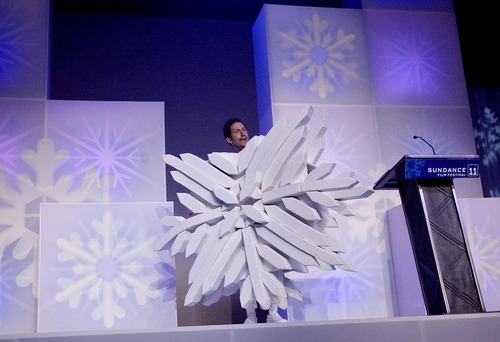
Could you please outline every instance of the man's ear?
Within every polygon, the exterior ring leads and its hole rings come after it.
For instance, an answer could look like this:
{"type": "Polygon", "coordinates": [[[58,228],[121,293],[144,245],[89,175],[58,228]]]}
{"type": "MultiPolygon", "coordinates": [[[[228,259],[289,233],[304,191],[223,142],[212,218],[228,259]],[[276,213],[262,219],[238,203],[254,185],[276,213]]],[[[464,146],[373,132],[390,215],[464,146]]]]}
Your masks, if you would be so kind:
{"type": "Polygon", "coordinates": [[[230,137],[226,137],[225,140],[226,140],[228,144],[232,145],[232,138],[230,137]]]}

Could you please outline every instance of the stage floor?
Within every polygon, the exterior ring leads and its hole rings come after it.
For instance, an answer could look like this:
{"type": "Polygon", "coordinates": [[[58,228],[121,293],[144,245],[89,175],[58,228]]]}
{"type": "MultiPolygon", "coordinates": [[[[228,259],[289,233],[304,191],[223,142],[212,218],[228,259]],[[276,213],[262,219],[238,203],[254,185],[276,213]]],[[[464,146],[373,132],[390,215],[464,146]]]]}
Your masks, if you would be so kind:
{"type": "Polygon", "coordinates": [[[251,325],[216,325],[183,327],[155,330],[132,330],[54,334],[0,335],[0,340],[5,341],[28,342],[32,341],[79,342],[132,342],[199,341],[208,342],[233,341],[242,342],[271,341],[275,342],[308,341],[314,342],[325,341],[347,342],[360,341],[402,341],[406,342],[429,341],[479,341],[483,342],[494,341],[500,341],[500,312],[491,312],[490,313],[460,314],[433,316],[345,320],[305,322],[266,323],[251,325]]]}

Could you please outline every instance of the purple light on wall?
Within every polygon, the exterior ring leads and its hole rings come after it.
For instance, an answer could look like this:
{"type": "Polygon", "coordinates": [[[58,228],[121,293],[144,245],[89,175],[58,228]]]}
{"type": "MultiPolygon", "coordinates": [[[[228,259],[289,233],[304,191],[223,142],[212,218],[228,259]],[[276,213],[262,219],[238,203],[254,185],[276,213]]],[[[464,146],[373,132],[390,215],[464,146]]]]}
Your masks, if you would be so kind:
{"type": "Polygon", "coordinates": [[[3,0],[0,4],[0,56],[0,97],[47,98],[47,92],[48,39],[49,5],[50,1],[41,0],[37,1],[23,0],[3,0]]]}
{"type": "Polygon", "coordinates": [[[452,13],[370,11],[366,9],[367,30],[372,71],[372,79],[375,104],[410,105],[467,105],[467,96],[455,18],[452,13]]]}

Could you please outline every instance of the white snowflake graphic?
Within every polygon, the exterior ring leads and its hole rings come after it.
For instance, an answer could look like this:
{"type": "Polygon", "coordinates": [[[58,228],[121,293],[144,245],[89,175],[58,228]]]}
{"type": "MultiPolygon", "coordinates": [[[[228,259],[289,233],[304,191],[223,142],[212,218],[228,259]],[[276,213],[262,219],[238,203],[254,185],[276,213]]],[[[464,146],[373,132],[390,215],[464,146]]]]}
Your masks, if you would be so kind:
{"type": "MultiPolygon", "coordinates": [[[[43,202],[80,202],[85,198],[90,197],[88,184],[89,178],[86,173],[84,180],[84,186],[74,191],[69,191],[74,179],[68,175],[64,175],[54,180],[54,170],[67,159],[67,152],[63,150],[55,151],[52,140],[43,137],[38,143],[37,151],[26,149],[22,152],[21,157],[35,172],[35,178],[31,179],[28,175],[16,175],[16,189],[10,188],[5,174],[0,168],[0,198],[3,212],[2,223],[8,227],[0,232],[0,251],[3,251],[8,244],[15,243],[13,254],[14,259],[21,260],[32,258],[32,262],[29,267],[20,272],[16,282],[18,286],[25,287],[33,284],[35,275],[35,263],[34,252],[38,244],[39,210],[39,204],[43,202]]],[[[36,297],[36,291],[34,287],[32,292],[36,297]]]]}
{"type": "Polygon", "coordinates": [[[241,305],[246,308],[258,305],[267,310],[274,303],[284,310],[287,306],[288,298],[301,298],[301,294],[287,275],[292,272],[307,273],[310,266],[325,270],[340,269],[353,271],[355,266],[341,255],[345,252],[343,244],[328,233],[328,228],[339,228],[333,214],[348,216],[353,215],[346,201],[370,196],[373,191],[361,186],[351,171],[330,178],[335,167],[333,163],[315,164],[323,151],[323,136],[329,121],[320,120],[309,126],[313,108],[307,107],[290,120],[284,120],[276,124],[265,137],[257,136],[250,139],[244,150],[238,153],[213,153],[208,156],[208,162],[189,154],[183,154],[180,159],[171,155],[164,156],[166,163],[176,169],[172,173],[173,178],[188,189],[191,193],[178,193],[180,201],[193,212],[193,216],[187,219],[166,215],[161,221],[170,228],[156,243],[156,249],[170,249],[173,255],[184,252],[186,256],[197,255],[189,274],[190,286],[185,299],[185,305],[193,305],[202,300],[206,306],[215,303],[221,296],[231,294],[239,289],[241,305]]]}
{"type": "Polygon", "coordinates": [[[333,33],[328,30],[329,22],[320,19],[319,15],[315,14],[310,20],[306,19],[302,27],[291,29],[287,32],[278,32],[283,42],[282,46],[288,57],[282,63],[284,68],[282,72],[283,77],[287,78],[291,77],[294,82],[304,82],[310,91],[318,94],[320,98],[326,98],[328,94],[333,92],[344,84],[359,77],[355,70],[356,66],[352,61],[355,48],[354,41],[356,36],[340,29],[333,33]]]}
{"type": "Polygon", "coordinates": [[[123,301],[134,300],[139,305],[144,305],[148,300],[160,297],[161,291],[152,285],[159,282],[161,273],[154,271],[153,263],[158,259],[151,246],[157,238],[153,236],[147,237],[142,236],[132,221],[127,224],[123,221],[114,217],[113,213],[105,210],[101,220],[93,220],[91,226],[93,233],[89,236],[97,236],[86,241],[79,232],[74,232],[70,235],[70,239],[61,238],[57,239],[57,246],[62,250],[58,255],[58,261],[62,263],[70,263],[73,277],[58,277],[57,284],[61,290],[54,296],[57,302],[67,302],[70,307],[75,309],[79,307],[84,296],[91,302],[96,303],[91,315],[93,320],[97,321],[101,320],[105,328],[113,327],[117,318],[122,320],[126,315],[126,311],[123,305],[123,301]],[[146,272],[149,267],[152,271],[146,272]]]}
{"type": "Polygon", "coordinates": [[[25,27],[21,26],[16,22],[17,20],[14,6],[5,3],[0,5],[0,32],[3,32],[0,36],[0,57],[0,79],[11,81],[15,74],[12,65],[26,64],[25,56],[23,54],[27,46],[31,45],[26,39],[25,33],[29,30],[30,25],[25,23],[25,27]]]}

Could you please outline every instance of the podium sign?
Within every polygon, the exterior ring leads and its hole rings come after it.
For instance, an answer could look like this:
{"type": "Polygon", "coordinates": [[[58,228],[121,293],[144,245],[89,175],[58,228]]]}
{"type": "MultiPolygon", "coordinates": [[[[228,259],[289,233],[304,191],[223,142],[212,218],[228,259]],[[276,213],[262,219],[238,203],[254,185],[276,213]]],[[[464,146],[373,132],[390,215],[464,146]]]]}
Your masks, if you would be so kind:
{"type": "Polygon", "coordinates": [[[405,163],[405,179],[418,178],[420,179],[425,178],[479,178],[479,158],[472,157],[472,159],[467,159],[461,158],[457,159],[445,158],[447,159],[439,158],[418,158],[409,156],[404,159],[405,163]]]}
{"type": "Polygon", "coordinates": [[[466,178],[479,178],[479,155],[462,155],[440,156],[433,155],[429,156],[422,156],[406,155],[398,161],[393,168],[387,171],[374,186],[374,190],[387,189],[398,189],[397,181],[403,179],[443,179],[466,178]]]}
{"type": "Polygon", "coordinates": [[[445,156],[413,156],[407,155],[402,158],[376,182],[373,190],[398,189],[402,202],[427,313],[431,315],[450,313],[463,313],[484,312],[484,306],[480,293],[476,276],[460,216],[452,178],[477,178],[479,174],[479,157],[475,155],[445,156]]]}

